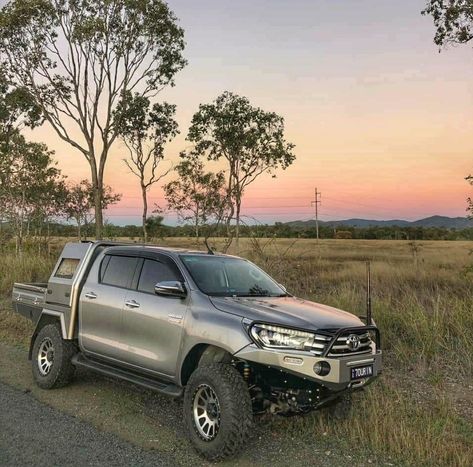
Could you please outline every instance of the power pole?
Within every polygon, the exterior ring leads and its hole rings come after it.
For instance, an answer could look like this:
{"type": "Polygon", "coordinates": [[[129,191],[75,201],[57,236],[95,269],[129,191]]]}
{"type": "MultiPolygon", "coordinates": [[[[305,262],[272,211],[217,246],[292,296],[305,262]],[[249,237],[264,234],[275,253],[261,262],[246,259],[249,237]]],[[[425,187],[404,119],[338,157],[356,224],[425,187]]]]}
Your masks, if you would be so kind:
{"type": "Polygon", "coordinates": [[[315,197],[313,201],[311,201],[311,206],[312,204],[315,208],[315,212],[316,230],[316,237],[318,243],[319,237],[319,231],[318,212],[318,207],[320,203],[321,205],[321,192],[318,192],[317,188],[315,188],[315,197]]]}

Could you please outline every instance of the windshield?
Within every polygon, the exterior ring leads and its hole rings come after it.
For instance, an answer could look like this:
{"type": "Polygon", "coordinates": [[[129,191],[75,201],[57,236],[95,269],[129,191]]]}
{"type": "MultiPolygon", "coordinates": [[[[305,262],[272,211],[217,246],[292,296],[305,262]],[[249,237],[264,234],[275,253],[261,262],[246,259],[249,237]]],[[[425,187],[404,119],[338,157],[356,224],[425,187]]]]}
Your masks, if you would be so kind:
{"type": "Polygon", "coordinates": [[[220,256],[186,255],[181,255],[182,260],[194,280],[201,291],[209,295],[220,296],[239,296],[243,297],[256,296],[286,296],[285,291],[268,275],[250,262],[243,259],[220,256]]]}

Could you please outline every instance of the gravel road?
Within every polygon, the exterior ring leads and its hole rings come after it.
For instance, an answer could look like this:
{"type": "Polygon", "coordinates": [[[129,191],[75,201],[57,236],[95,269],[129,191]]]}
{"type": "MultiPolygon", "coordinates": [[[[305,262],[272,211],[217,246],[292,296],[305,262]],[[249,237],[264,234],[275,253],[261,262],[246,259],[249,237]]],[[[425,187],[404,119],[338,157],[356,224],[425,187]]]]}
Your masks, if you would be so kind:
{"type": "Polygon", "coordinates": [[[138,448],[110,433],[101,432],[91,425],[41,403],[29,394],[0,383],[0,466],[62,466],[66,465],[89,466],[156,466],[173,465],[172,461],[154,453],[138,448]]]}

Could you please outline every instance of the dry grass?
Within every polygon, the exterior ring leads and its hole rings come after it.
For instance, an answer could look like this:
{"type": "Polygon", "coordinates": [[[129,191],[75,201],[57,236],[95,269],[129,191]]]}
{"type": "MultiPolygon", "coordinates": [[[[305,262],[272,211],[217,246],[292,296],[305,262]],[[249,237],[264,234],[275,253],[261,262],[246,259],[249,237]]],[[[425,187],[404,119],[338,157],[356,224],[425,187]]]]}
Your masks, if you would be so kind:
{"type": "MultiPolygon", "coordinates": [[[[338,440],[340,446],[355,453],[369,453],[391,458],[393,462],[408,465],[473,465],[473,395],[473,291],[470,277],[464,274],[464,269],[471,262],[469,242],[422,242],[416,253],[406,241],[376,241],[325,240],[318,243],[312,240],[258,240],[242,239],[239,253],[253,260],[269,272],[294,294],[361,314],[365,314],[365,260],[372,262],[374,317],[382,332],[386,371],[381,379],[359,397],[350,420],[342,422],[329,422],[324,415],[316,414],[289,421],[274,421],[274,430],[286,431],[289,435],[307,438],[307,446],[323,433],[338,440]]],[[[14,281],[46,280],[55,258],[26,255],[20,260],[6,253],[0,260],[0,291],[2,298],[7,296],[14,281]]],[[[8,312],[0,305],[0,339],[26,342],[31,331],[27,322],[8,312]]],[[[192,239],[173,238],[158,242],[169,246],[196,247],[192,239]]],[[[210,242],[218,248],[219,239],[210,242]]]]}

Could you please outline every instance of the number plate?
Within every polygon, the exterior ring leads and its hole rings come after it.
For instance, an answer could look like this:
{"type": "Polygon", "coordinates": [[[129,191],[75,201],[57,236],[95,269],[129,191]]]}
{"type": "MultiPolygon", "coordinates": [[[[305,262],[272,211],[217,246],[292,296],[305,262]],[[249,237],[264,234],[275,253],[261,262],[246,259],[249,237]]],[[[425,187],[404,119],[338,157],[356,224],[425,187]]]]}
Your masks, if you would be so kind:
{"type": "Polygon", "coordinates": [[[368,377],[373,376],[373,365],[368,365],[370,366],[365,366],[353,368],[351,368],[351,380],[359,379],[368,377]]]}

